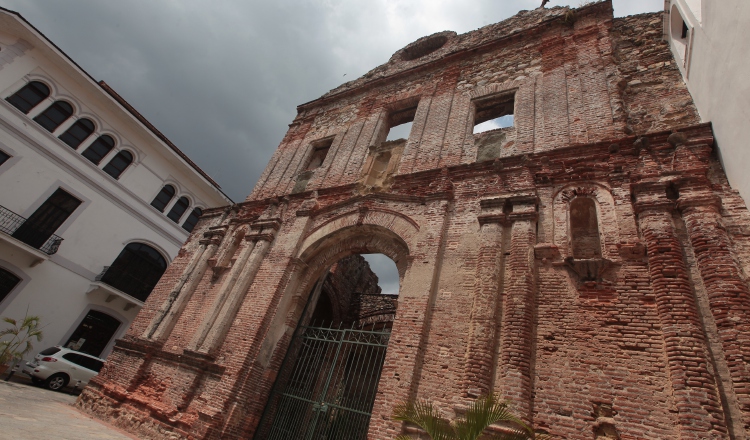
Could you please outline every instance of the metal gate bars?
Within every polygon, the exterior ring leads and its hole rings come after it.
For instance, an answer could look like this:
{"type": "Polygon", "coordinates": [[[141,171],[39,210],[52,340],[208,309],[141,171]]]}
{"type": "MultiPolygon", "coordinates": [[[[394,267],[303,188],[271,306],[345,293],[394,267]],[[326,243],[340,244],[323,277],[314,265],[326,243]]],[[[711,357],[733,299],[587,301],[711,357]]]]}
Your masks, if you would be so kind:
{"type": "Polygon", "coordinates": [[[303,326],[291,343],[255,437],[256,440],[365,440],[390,334],[390,322],[345,328],[303,326]]]}

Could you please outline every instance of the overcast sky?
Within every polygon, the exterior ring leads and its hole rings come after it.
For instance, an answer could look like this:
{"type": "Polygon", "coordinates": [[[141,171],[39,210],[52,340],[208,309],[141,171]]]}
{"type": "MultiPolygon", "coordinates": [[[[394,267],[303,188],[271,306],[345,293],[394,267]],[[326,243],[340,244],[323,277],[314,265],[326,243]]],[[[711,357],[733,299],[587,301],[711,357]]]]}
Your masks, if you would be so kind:
{"type": "MultiPolygon", "coordinates": [[[[387,61],[394,52],[420,37],[448,29],[462,33],[508,18],[520,10],[537,8],[542,0],[215,0],[0,0],[0,5],[20,13],[96,79],[106,81],[222,186],[224,191],[237,202],[246,198],[296,113],[296,106],[311,100],[387,61]]],[[[662,10],[664,0],[614,0],[615,16],[662,10]]],[[[371,258],[375,270],[382,273],[384,291],[394,291],[393,276],[382,271],[380,263],[371,258]]],[[[547,7],[569,5],[577,8],[583,0],[551,0],[547,7]]]]}

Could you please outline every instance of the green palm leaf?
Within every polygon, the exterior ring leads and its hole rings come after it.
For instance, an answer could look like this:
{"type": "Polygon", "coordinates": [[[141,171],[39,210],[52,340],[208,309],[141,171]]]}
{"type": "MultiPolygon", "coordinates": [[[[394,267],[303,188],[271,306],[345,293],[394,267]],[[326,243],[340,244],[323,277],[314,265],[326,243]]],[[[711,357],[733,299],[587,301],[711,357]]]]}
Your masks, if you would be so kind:
{"type": "MultiPolygon", "coordinates": [[[[449,421],[441,416],[439,412],[430,401],[420,400],[398,405],[394,410],[393,418],[396,420],[411,423],[421,428],[430,436],[432,440],[454,440],[456,439],[449,421]]],[[[402,438],[409,438],[407,435],[402,438]]]]}
{"type": "MultiPolygon", "coordinates": [[[[533,430],[511,412],[509,404],[501,399],[496,395],[490,394],[479,398],[471,404],[463,416],[451,423],[441,415],[439,411],[431,402],[423,400],[398,405],[394,410],[393,416],[395,420],[407,422],[416,425],[426,432],[432,440],[477,440],[481,438],[499,440],[527,440],[534,439],[539,440],[551,438],[546,435],[536,435],[533,430]],[[485,432],[489,426],[494,424],[502,424],[505,432],[488,436],[485,432]]],[[[395,440],[411,440],[409,435],[400,435],[395,440]]]]}
{"type": "Polygon", "coordinates": [[[513,433],[508,435],[523,435],[523,438],[532,438],[533,432],[519,419],[511,413],[508,403],[501,400],[495,394],[490,394],[479,398],[473,402],[462,419],[457,420],[454,424],[457,435],[461,440],[477,440],[489,426],[496,423],[503,423],[512,425],[513,433]]]}

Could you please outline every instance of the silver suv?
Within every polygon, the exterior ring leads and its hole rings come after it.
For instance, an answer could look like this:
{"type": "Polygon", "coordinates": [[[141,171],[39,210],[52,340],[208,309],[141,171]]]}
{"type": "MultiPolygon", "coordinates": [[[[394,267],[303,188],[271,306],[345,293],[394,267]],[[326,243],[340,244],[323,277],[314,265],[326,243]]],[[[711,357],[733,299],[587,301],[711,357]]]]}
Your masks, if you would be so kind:
{"type": "Polygon", "coordinates": [[[55,346],[44,350],[35,356],[34,360],[25,364],[23,372],[31,377],[32,382],[43,385],[50,390],[59,390],[72,383],[77,389],[85,386],[92,377],[96,376],[103,366],[104,360],[90,355],[59,346],[55,346]]]}

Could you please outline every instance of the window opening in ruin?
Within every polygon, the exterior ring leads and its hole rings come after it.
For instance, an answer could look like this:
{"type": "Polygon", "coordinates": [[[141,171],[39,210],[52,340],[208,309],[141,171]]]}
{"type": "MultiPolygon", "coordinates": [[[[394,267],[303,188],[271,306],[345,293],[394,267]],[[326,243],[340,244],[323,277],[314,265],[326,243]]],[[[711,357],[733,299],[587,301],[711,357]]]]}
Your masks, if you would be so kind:
{"type": "Polygon", "coordinates": [[[90,310],[73,333],[65,344],[65,347],[94,356],[100,357],[122,323],[115,318],[103,312],[94,310],[90,310]]]}
{"type": "Polygon", "coordinates": [[[256,440],[275,440],[298,439],[310,440],[331,439],[365,440],[397,305],[398,285],[398,273],[392,260],[381,254],[355,255],[344,258],[333,264],[311,289],[308,302],[279,373],[259,427],[254,436],[256,440]]]}
{"type": "Polygon", "coordinates": [[[475,107],[474,128],[473,133],[476,134],[496,129],[509,128],[514,126],[514,116],[515,92],[504,93],[474,101],[475,107]]]}
{"type": "Polygon", "coordinates": [[[573,257],[577,259],[584,259],[601,258],[601,248],[596,208],[596,204],[593,199],[585,197],[580,197],[573,200],[570,205],[570,225],[572,245],[573,257]]]}
{"type": "Polygon", "coordinates": [[[321,167],[326,157],[333,142],[333,137],[316,142],[312,144],[313,150],[308,163],[306,170],[311,171],[321,167]]]}
{"type": "Polygon", "coordinates": [[[400,139],[408,139],[413,125],[413,120],[393,127],[390,129],[386,140],[389,141],[400,139]]]}
{"type": "Polygon", "coordinates": [[[410,135],[416,113],[417,107],[413,107],[401,110],[390,113],[388,119],[388,124],[389,130],[385,141],[391,141],[401,139],[408,139],[410,135]]]}
{"type": "Polygon", "coordinates": [[[447,35],[439,35],[435,36],[432,36],[421,39],[409,45],[403,50],[402,57],[403,60],[408,61],[420,58],[436,51],[442,47],[447,43],[448,39],[447,35]]]}

